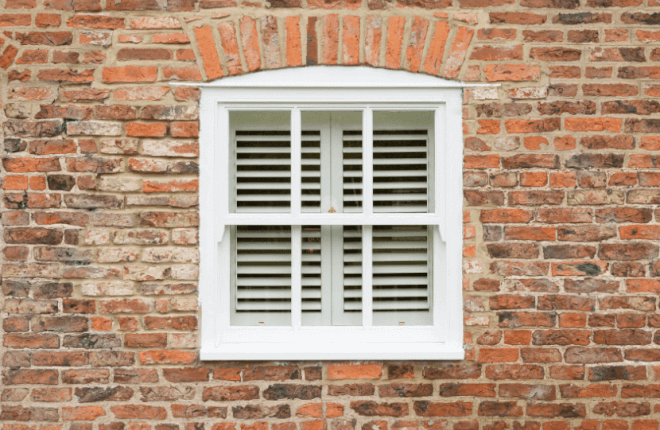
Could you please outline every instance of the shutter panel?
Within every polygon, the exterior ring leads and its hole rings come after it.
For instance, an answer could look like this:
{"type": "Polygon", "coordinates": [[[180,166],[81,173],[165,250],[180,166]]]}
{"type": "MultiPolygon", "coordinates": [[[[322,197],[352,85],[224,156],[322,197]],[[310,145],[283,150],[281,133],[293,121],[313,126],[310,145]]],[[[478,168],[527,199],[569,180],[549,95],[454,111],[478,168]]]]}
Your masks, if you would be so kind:
{"type": "MultiPolygon", "coordinates": [[[[278,112],[234,112],[231,117],[233,138],[233,161],[230,182],[233,186],[230,208],[237,213],[286,213],[290,211],[291,181],[291,144],[289,115],[278,112]]],[[[291,297],[291,226],[237,226],[232,228],[232,299],[234,303],[232,315],[232,325],[290,325],[291,297]]]]}
{"type": "MultiPolygon", "coordinates": [[[[321,273],[322,267],[321,226],[302,226],[302,233],[302,323],[307,326],[321,314],[322,290],[322,282],[321,273]]],[[[320,212],[321,208],[321,132],[317,130],[303,130],[302,135],[302,212],[320,212]]]]}
{"type": "MultiPolygon", "coordinates": [[[[422,325],[431,324],[430,314],[431,258],[432,250],[431,229],[426,226],[373,226],[373,304],[375,325],[396,325],[402,323],[410,325],[422,325]]],[[[376,124],[374,131],[374,212],[425,213],[432,207],[429,197],[432,173],[429,128],[383,129],[376,124]]],[[[418,119],[424,118],[420,113],[418,119]]]]}
{"type": "Polygon", "coordinates": [[[431,324],[430,315],[430,294],[432,261],[431,256],[431,230],[425,226],[373,226],[373,304],[375,325],[394,325],[403,323],[410,325],[422,325],[431,324]]]}
{"type": "MultiPolygon", "coordinates": [[[[332,136],[331,140],[333,185],[332,190],[334,200],[338,202],[337,212],[348,213],[362,213],[362,114],[354,112],[332,113],[332,136]]],[[[332,230],[333,260],[333,277],[332,282],[333,308],[332,325],[362,325],[362,226],[333,226],[332,230]]]]}
{"type": "Polygon", "coordinates": [[[342,130],[342,152],[343,198],[343,213],[362,213],[362,130],[342,130]]]}
{"type": "MultiPolygon", "coordinates": [[[[290,323],[291,297],[291,230],[289,226],[239,227],[233,229],[235,240],[235,271],[234,275],[235,307],[233,324],[238,325],[286,325],[290,323]]],[[[290,212],[291,174],[290,155],[290,132],[286,130],[235,130],[235,209],[237,213],[257,213],[290,212]]],[[[320,227],[303,229],[302,273],[303,277],[303,312],[321,312],[320,244],[320,227]]],[[[302,212],[318,212],[320,207],[320,131],[303,131],[302,142],[302,212]]],[[[277,128],[289,128],[286,123],[277,128]]],[[[262,128],[268,121],[263,121],[262,128]]]]}
{"type": "MultiPolygon", "coordinates": [[[[362,230],[361,226],[345,226],[335,228],[336,239],[339,244],[340,264],[338,282],[334,282],[333,286],[339,299],[333,302],[344,312],[335,312],[335,319],[338,323],[354,325],[362,325],[362,230]]],[[[334,171],[341,172],[342,178],[341,188],[343,209],[343,213],[362,213],[362,136],[361,123],[358,126],[340,122],[335,130],[342,135],[335,143],[340,140],[342,152],[341,157],[341,165],[334,171]]]]}
{"type": "MultiPolygon", "coordinates": [[[[322,231],[321,226],[302,226],[302,321],[303,325],[310,325],[314,322],[321,323],[317,320],[322,311],[322,245],[321,241],[322,231]]],[[[303,130],[302,135],[302,212],[320,212],[321,202],[321,132],[317,130],[303,130]]]]}
{"type": "Polygon", "coordinates": [[[290,132],[273,130],[253,130],[245,131],[237,130],[235,136],[235,192],[231,195],[235,196],[235,209],[237,213],[290,212],[291,181],[290,132]]]}
{"type": "MultiPolygon", "coordinates": [[[[431,324],[430,305],[432,230],[425,226],[373,226],[373,304],[375,325],[396,325],[403,323],[410,325],[422,325],[431,324]]],[[[432,177],[429,163],[432,159],[429,146],[430,138],[428,128],[404,129],[375,129],[373,138],[374,150],[374,213],[394,212],[423,213],[430,211],[429,186],[432,177]]],[[[362,172],[361,141],[361,132],[343,131],[344,151],[344,198],[345,210],[361,211],[362,172]],[[353,207],[348,205],[353,202],[357,202],[353,207]]],[[[361,239],[344,247],[344,309],[347,313],[362,310],[361,264],[359,272],[346,261],[361,259],[361,239]],[[355,277],[349,277],[351,272],[360,273],[355,277]],[[349,248],[358,252],[349,255],[349,248]]],[[[344,241],[348,241],[355,233],[344,227],[344,241]]],[[[400,125],[400,121],[392,120],[392,124],[400,125]]],[[[384,119],[380,122],[386,124],[391,123],[384,119]]]]}
{"type": "Polygon", "coordinates": [[[321,202],[321,132],[318,130],[303,130],[301,143],[302,147],[302,206],[301,210],[303,213],[316,212],[320,212],[321,202]]]}
{"type": "Polygon", "coordinates": [[[428,164],[429,160],[428,151],[428,135],[427,130],[374,130],[373,142],[374,152],[374,212],[428,212],[428,164]]]}
{"type": "Polygon", "coordinates": [[[291,228],[287,226],[256,226],[239,226],[234,228],[235,246],[235,271],[234,275],[235,289],[235,311],[234,325],[285,324],[290,319],[291,299],[291,228]]]}

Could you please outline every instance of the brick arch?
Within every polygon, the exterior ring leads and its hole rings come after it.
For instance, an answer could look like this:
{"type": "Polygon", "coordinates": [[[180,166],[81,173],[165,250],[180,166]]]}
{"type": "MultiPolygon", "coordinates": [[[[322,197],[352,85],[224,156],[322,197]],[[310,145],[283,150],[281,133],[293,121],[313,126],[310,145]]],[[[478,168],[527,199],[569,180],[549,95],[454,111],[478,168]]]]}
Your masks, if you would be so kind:
{"type": "Polygon", "coordinates": [[[424,73],[448,79],[465,78],[465,72],[461,73],[474,31],[471,27],[450,24],[445,13],[436,13],[431,19],[418,15],[409,16],[398,15],[392,16],[372,15],[364,16],[331,14],[320,16],[293,15],[285,17],[269,15],[254,18],[246,15],[216,24],[198,24],[189,31],[191,38],[196,46],[195,53],[203,75],[196,78],[209,81],[228,76],[264,70],[311,65],[362,65],[424,73]]]}

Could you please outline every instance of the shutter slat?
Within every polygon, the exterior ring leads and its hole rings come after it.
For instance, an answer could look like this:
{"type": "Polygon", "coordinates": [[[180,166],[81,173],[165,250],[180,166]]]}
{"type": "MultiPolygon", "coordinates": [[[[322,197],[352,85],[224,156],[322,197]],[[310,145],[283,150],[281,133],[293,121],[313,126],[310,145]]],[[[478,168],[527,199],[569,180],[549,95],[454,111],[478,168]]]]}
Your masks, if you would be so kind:
{"type": "MultiPolygon", "coordinates": [[[[398,182],[397,185],[402,186],[413,189],[418,189],[426,187],[426,182],[398,182]]],[[[374,183],[374,189],[390,189],[392,186],[387,183],[374,183]]],[[[362,189],[361,184],[345,184],[344,187],[346,189],[362,189]]]]}
{"type": "MultiPolygon", "coordinates": [[[[400,147],[386,147],[374,148],[374,154],[379,153],[392,153],[399,152],[403,153],[418,152],[426,152],[426,146],[408,146],[404,147],[398,146],[400,147]]],[[[362,148],[350,148],[344,148],[343,151],[345,153],[362,153],[362,148]]]]}
{"type": "MultiPolygon", "coordinates": [[[[396,290],[392,289],[382,290],[384,289],[374,289],[373,293],[373,297],[386,298],[408,297],[426,298],[428,293],[426,289],[422,288],[411,288],[401,289],[401,288],[396,290]]],[[[361,298],[361,291],[357,290],[350,290],[344,292],[344,297],[351,298],[361,298]]]]}
{"type": "MultiPolygon", "coordinates": [[[[388,249],[408,249],[414,246],[423,247],[421,246],[426,246],[427,242],[416,242],[400,243],[394,242],[380,243],[374,242],[373,247],[374,250],[379,249],[387,250],[388,249]]],[[[352,250],[361,249],[361,244],[355,244],[351,243],[349,244],[345,244],[344,247],[345,250],[352,250]]]]}
{"type": "MultiPolygon", "coordinates": [[[[276,299],[290,299],[290,291],[280,290],[274,290],[252,289],[247,290],[242,290],[236,293],[239,299],[248,299],[252,300],[259,299],[263,300],[276,299]]],[[[313,299],[320,298],[321,292],[317,289],[315,290],[310,288],[302,293],[303,299],[313,299]]]]}
{"type": "Polygon", "coordinates": [[[267,166],[265,165],[274,166],[289,167],[289,163],[288,159],[284,160],[276,159],[261,158],[259,159],[239,159],[236,164],[238,167],[245,166],[267,166]]]}
{"type": "Polygon", "coordinates": [[[265,288],[276,287],[285,287],[290,288],[291,282],[290,277],[286,277],[280,278],[274,276],[254,277],[249,277],[241,276],[237,281],[237,285],[239,288],[244,287],[261,287],[265,288]]]}
{"type": "Polygon", "coordinates": [[[395,165],[393,166],[418,165],[426,165],[427,158],[402,158],[392,159],[386,158],[388,159],[374,159],[374,164],[375,168],[379,166],[388,166],[395,165]]]}
{"type": "MultiPolygon", "coordinates": [[[[251,325],[266,320],[262,315],[253,321],[246,313],[260,314],[264,312],[288,312],[291,308],[291,258],[290,227],[270,227],[257,228],[236,227],[234,236],[236,253],[234,270],[235,298],[236,313],[245,313],[251,325]]],[[[291,172],[290,167],[290,134],[278,131],[259,130],[255,131],[237,131],[234,166],[235,178],[234,193],[237,213],[287,213],[290,209],[291,172]]]]}
{"type": "Polygon", "coordinates": [[[392,301],[386,300],[374,300],[374,311],[394,311],[417,310],[424,311],[429,309],[429,304],[428,300],[396,300],[392,301]]]}
{"type": "MultiPolygon", "coordinates": [[[[268,270],[268,275],[291,275],[291,268],[286,266],[271,266],[268,270]]],[[[238,275],[255,275],[255,268],[252,266],[241,265],[236,271],[238,275]]],[[[320,269],[316,268],[312,266],[305,266],[302,270],[303,274],[308,275],[306,274],[313,275],[320,274],[320,269]]]]}
{"type": "MultiPolygon", "coordinates": [[[[240,195],[237,197],[237,201],[242,202],[252,202],[263,201],[263,195],[240,195]]],[[[286,202],[290,201],[290,195],[280,195],[274,194],[270,196],[271,202],[276,201],[282,201],[286,202]]]]}

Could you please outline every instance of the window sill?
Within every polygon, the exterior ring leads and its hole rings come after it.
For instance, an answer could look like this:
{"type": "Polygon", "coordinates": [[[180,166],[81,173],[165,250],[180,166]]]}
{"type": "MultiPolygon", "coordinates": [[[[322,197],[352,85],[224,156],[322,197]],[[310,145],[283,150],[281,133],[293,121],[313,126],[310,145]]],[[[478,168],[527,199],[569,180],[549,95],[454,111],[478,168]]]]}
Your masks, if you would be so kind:
{"type": "Polygon", "coordinates": [[[239,344],[227,344],[216,347],[201,347],[201,361],[228,360],[235,361],[292,360],[463,360],[465,355],[463,348],[452,345],[429,343],[362,343],[358,344],[348,343],[324,343],[312,344],[280,343],[243,343],[239,344]]]}

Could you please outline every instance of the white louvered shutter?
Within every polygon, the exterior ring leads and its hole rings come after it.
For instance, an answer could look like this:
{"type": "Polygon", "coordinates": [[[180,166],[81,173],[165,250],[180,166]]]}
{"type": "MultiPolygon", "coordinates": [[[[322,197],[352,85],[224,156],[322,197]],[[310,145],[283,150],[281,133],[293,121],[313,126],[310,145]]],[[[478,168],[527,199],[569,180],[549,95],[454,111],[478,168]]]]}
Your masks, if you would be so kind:
{"type": "MultiPolygon", "coordinates": [[[[291,155],[290,118],[288,113],[272,112],[243,112],[232,114],[232,157],[230,181],[230,210],[236,213],[285,213],[290,211],[291,183],[291,155]]],[[[287,226],[232,226],[232,300],[234,304],[232,311],[232,325],[286,325],[290,323],[291,298],[291,228],[287,226]]]]}
{"type": "MultiPolygon", "coordinates": [[[[362,235],[360,226],[302,226],[302,325],[362,325],[362,235]]],[[[331,208],[340,213],[362,213],[362,134],[360,113],[303,113],[302,152],[302,213],[327,212],[331,208]]],[[[431,184],[433,184],[433,122],[420,113],[375,113],[374,121],[374,212],[424,213],[433,207],[431,184]]],[[[233,285],[232,325],[290,325],[291,295],[291,227],[232,227],[233,285]]],[[[432,248],[431,229],[423,226],[374,226],[373,231],[373,304],[375,325],[411,325],[430,324],[432,248]]],[[[234,199],[232,209],[237,213],[260,213],[289,212],[291,187],[290,120],[287,113],[238,113],[232,123],[234,199]]]]}
{"type": "MultiPolygon", "coordinates": [[[[323,309],[322,297],[323,293],[322,260],[321,226],[302,226],[302,256],[302,325],[320,325],[320,319],[323,309]]],[[[322,137],[326,138],[327,131],[324,124],[315,124],[312,128],[303,129],[301,142],[302,150],[302,182],[301,187],[302,199],[301,212],[306,213],[319,213],[321,209],[322,190],[321,185],[321,164],[322,154],[321,145],[322,137]]]]}
{"type": "MultiPolygon", "coordinates": [[[[433,160],[433,118],[429,113],[374,112],[373,156],[374,164],[374,213],[428,213],[434,204],[431,187],[434,181],[433,160]]],[[[421,226],[373,226],[373,304],[375,325],[396,325],[400,324],[421,325],[431,324],[432,228],[421,226]]],[[[351,288],[345,284],[343,309],[350,311],[361,310],[361,278],[356,278],[351,288]]],[[[344,152],[361,151],[361,133],[343,131],[344,152]]],[[[344,202],[354,200],[351,187],[347,185],[344,189],[344,202]]],[[[349,176],[353,164],[344,157],[344,174],[349,176]]],[[[361,252],[361,240],[351,245],[361,252]]]]}

